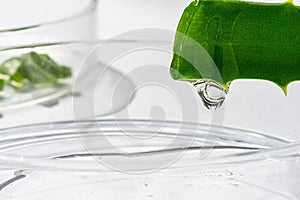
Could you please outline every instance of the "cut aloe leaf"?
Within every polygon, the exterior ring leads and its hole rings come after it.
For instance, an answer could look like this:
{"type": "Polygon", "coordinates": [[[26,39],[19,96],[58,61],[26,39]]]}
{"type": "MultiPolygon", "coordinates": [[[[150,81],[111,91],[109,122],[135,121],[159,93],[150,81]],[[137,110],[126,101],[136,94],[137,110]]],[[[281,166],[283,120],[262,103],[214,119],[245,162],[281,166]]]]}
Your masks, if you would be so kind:
{"type": "Polygon", "coordinates": [[[273,3],[254,3],[238,1],[193,1],[185,10],[179,23],[177,34],[174,45],[174,55],[171,67],[171,74],[174,79],[181,80],[192,81],[204,79],[216,82],[227,89],[229,83],[236,79],[262,79],[271,81],[277,84],[286,94],[286,88],[289,83],[300,79],[300,8],[291,2],[277,4],[273,3]],[[200,64],[204,60],[202,51],[194,45],[201,45],[210,56],[216,66],[222,80],[216,79],[214,74],[204,73],[199,73],[212,65],[208,65],[204,66],[200,64]],[[182,56],[191,54],[195,56],[189,56],[188,60],[182,56]],[[188,38],[195,40],[194,44],[190,42],[188,38]]]}

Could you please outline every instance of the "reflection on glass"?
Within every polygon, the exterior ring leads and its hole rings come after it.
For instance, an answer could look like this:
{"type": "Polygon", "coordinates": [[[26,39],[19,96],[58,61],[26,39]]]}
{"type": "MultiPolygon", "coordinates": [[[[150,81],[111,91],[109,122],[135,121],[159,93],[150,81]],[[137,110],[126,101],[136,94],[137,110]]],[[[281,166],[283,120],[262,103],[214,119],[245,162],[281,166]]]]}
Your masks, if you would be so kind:
{"type": "Polygon", "coordinates": [[[1,15],[0,24],[0,46],[9,46],[22,45],[32,43],[41,43],[62,41],[81,40],[91,40],[96,38],[95,13],[96,15],[96,0],[6,0],[0,2],[0,11],[1,15]]]}

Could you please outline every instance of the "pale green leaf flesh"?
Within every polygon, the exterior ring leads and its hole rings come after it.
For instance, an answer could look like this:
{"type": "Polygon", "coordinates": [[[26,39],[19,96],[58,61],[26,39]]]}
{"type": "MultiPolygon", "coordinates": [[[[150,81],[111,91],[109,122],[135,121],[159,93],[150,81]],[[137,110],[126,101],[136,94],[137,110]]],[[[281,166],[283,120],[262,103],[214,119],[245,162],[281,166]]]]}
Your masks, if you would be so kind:
{"type": "Polygon", "coordinates": [[[5,61],[0,65],[0,91],[3,90],[5,85],[9,84],[15,87],[20,88],[25,87],[26,84],[34,85],[43,84],[53,84],[57,83],[60,79],[64,79],[72,77],[72,72],[71,68],[64,66],[58,65],[52,58],[45,54],[39,54],[35,52],[29,52],[31,53],[22,54],[21,56],[12,58],[5,61]]]}

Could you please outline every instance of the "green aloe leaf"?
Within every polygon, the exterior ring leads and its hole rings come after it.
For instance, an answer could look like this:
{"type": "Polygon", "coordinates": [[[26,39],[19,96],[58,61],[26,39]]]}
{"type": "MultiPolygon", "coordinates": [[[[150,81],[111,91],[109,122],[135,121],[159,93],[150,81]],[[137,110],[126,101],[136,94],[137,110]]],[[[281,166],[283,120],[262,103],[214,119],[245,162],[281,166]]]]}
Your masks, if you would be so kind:
{"type": "Polygon", "coordinates": [[[171,74],[174,79],[190,81],[205,79],[209,79],[218,83],[227,89],[229,83],[236,79],[262,79],[272,81],[282,88],[285,93],[288,84],[293,81],[300,80],[300,7],[296,6],[291,2],[277,4],[273,3],[254,3],[238,1],[210,1],[202,0],[192,2],[185,10],[179,23],[177,36],[174,45],[174,55],[171,67],[171,74]],[[195,48],[195,44],[191,43],[187,38],[191,38],[207,52],[213,61],[221,77],[221,80],[216,78],[214,73],[208,73],[204,74],[200,73],[205,68],[212,67],[209,65],[204,66],[200,64],[207,58],[203,58],[200,48],[195,48]],[[182,55],[191,55],[188,60],[182,55]]]}
{"type": "Polygon", "coordinates": [[[34,56],[37,54],[33,53],[28,53],[30,54],[25,54],[21,56],[22,61],[22,65],[19,67],[17,71],[14,75],[19,74],[17,75],[21,75],[24,79],[22,81],[26,79],[30,82],[33,83],[37,84],[50,83],[55,83],[57,79],[55,75],[47,70],[47,68],[39,63],[37,62],[36,61],[34,56]]]}
{"type": "Polygon", "coordinates": [[[0,79],[0,91],[4,89],[5,84],[5,80],[4,79],[0,79]]]}
{"type": "Polygon", "coordinates": [[[0,65],[0,91],[4,89],[5,84],[9,84],[17,88],[26,88],[26,86],[31,85],[33,86],[43,84],[55,84],[61,79],[69,78],[72,76],[72,72],[71,68],[64,66],[58,65],[52,58],[45,54],[39,54],[35,52],[29,52],[31,53],[22,54],[21,56],[9,59],[4,62],[0,65]]]}
{"type": "Polygon", "coordinates": [[[71,68],[64,66],[60,66],[60,71],[59,78],[62,78],[63,79],[72,77],[72,72],[71,68]]]}

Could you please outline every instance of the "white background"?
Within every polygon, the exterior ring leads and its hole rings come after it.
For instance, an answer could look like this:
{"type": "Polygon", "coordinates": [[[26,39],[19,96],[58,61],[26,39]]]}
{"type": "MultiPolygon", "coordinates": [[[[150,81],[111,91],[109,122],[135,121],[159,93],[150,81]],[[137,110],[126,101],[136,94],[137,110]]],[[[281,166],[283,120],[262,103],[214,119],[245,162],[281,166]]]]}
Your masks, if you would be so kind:
{"type": "MultiPolygon", "coordinates": [[[[276,85],[270,82],[264,81],[254,81],[238,80],[231,83],[230,92],[225,102],[225,114],[224,125],[232,126],[254,130],[281,137],[287,138],[293,140],[300,140],[300,125],[299,120],[300,106],[299,102],[300,96],[300,84],[291,84],[288,89],[288,96],[286,97],[276,85]]],[[[99,27],[99,38],[106,39],[124,32],[141,28],[158,28],[171,30],[175,30],[184,8],[191,2],[187,0],[100,0],[99,5],[98,25],[99,27]]],[[[131,118],[149,118],[153,113],[165,112],[165,116],[169,119],[181,119],[180,112],[177,112],[178,102],[169,99],[175,98],[170,94],[165,93],[154,87],[150,87],[140,91],[132,103],[123,111],[129,113],[131,118]]],[[[0,120],[0,127],[9,127],[17,125],[49,121],[55,121],[68,119],[72,119],[72,102],[69,100],[62,100],[59,108],[52,109],[40,106],[36,106],[29,109],[20,109],[17,111],[2,113],[6,116],[0,120]]],[[[165,67],[164,77],[171,80],[168,71],[169,66],[171,59],[171,55],[164,56],[160,59],[158,54],[155,60],[165,67]]],[[[178,83],[184,90],[188,90],[190,95],[186,95],[186,98],[197,98],[195,91],[186,82],[178,83]]],[[[201,113],[199,118],[203,121],[210,122],[210,117],[211,113],[203,108],[199,99],[201,113]]],[[[125,72],[130,68],[138,68],[139,66],[130,66],[125,62],[114,66],[119,70],[125,72]]],[[[197,109],[189,105],[183,106],[191,112],[193,112],[197,109]]],[[[155,76],[155,71],[151,74],[155,76]]],[[[134,61],[135,57],[130,60],[134,61]]]]}

